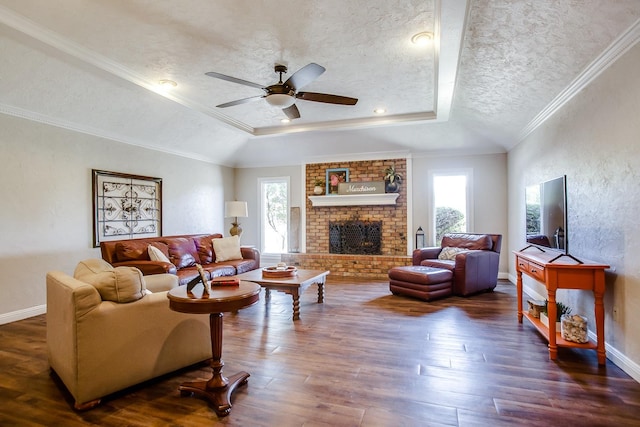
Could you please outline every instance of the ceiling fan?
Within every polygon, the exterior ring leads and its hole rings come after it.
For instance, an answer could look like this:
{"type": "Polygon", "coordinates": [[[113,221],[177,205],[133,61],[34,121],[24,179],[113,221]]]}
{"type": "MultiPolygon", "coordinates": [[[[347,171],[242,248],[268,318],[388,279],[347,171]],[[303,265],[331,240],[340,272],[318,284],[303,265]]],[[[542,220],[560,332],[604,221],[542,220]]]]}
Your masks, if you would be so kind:
{"type": "Polygon", "coordinates": [[[276,64],[274,68],[275,72],[280,74],[279,82],[275,84],[267,86],[214,72],[210,72],[204,73],[208,76],[264,90],[265,94],[237,100],[217,105],[218,108],[224,108],[255,101],[265,98],[267,102],[271,105],[282,109],[286,116],[290,119],[295,119],[300,117],[299,111],[295,104],[296,99],[334,104],[349,105],[355,105],[359,99],[342,96],[322,93],[308,92],[298,92],[299,89],[317,79],[327,69],[315,63],[310,63],[297,71],[292,75],[283,83],[282,80],[282,74],[287,72],[287,67],[284,65],[276,64]]]}

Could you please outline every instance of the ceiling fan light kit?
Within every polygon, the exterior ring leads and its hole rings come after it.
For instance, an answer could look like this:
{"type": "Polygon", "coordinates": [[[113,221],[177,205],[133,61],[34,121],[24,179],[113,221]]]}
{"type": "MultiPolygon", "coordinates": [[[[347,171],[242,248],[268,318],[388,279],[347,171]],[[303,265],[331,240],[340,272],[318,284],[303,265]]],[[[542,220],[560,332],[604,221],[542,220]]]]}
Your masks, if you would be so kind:
{"type": "Polygon", "coordinates": [[[287,108],[291,106],[295,103],[295,98],[288,94],[271,94],[266,96],[266,102],[275,107],[282,108],[287,108]]]}
{"type": "Polygon", "coordinates": [[[265,98],[268,104],[282,109],[286,116],[290,119],[300,118],[300,113],[295,103],[297,98],[308,101],[345,105],[355,105],[359,99],[342,96],[322,93],[306,92],[298,92],[299,89],[315,80],[327,70],[325,68],[315,63],[310,63],[297,71],[283,83],[282,80],[282,74],[287,72],[287,67],[279,64],[275,65],[274,71],[279,74],[279,82],[275,84],[267,86],[214,72],[207,72],[206,75],[223,80],[256,88],[262,89],[266,94],[237,100],[217,105],[218,108],[225,108],[259,100],[265,98]]]}

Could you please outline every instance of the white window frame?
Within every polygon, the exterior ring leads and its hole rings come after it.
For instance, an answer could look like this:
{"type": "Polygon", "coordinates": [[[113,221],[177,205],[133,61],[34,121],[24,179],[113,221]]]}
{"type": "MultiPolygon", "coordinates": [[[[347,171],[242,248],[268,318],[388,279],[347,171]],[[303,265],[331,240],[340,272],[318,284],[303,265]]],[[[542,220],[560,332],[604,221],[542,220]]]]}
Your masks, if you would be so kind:
{"type": "Polygon", "coordinates": [[[291,189],[290,180],[290,176],[283,176],[279,177],[268,177],[258,178],[258,192],[257,190],[258,197],[257,206],[259,207],[258,224],[260,232],[260,247],[261,253],[265,255],[265,256],[274,255],[280,256],[280,253],[270,253],[265,250],[265,226],[262,213],[263,213],[265,207],[263,204],[264,197],[263,192],[263,184],[285,182],[287,186],[287,195],[286,193],[287,203],[286,217],[287,227],[287,235],[286,248],[289,249],[290,221],[290,217],[291,199],[290,195],[291,189]]]}
{"type": "Polygon", "coordinates": [[[466,212],[465,212],[467,231],[471,233],[475,229],[474,225],[473,190],[473,168],[460,168],[458,169],[438,169],[430,171],[428,180],[430,199],[429,213],[428,217],[429,221],[429,228],[427,232],[427,244],[432,245],[439,246],[441,242],[435,242],[436,231],[435,230],[435,208],[435,191],[434,184],[436,176],[458,176],[462,175],[466,176],[466,212]]]}

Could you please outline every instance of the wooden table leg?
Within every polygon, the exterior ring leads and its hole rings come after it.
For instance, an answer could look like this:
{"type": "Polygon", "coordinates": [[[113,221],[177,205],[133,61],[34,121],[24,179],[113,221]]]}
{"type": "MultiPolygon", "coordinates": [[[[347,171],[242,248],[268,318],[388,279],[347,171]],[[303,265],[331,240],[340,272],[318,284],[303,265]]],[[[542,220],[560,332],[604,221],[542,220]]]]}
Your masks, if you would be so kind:
{"type": "Polygon", "coordinates": [[[246,384],[250,375],[245,372],[240,372],[228,378],[221,373],[225,362],[221,359],[222,349],[223,327],[223,313],[212,313],[210,316],[210,325],[212,356],[211,366],[213,373],[212,379],[206,380],[202,380],[182,383],[179,387],[181,395],[194,394],[208,400],[219,417],[223,417],[229,415],[231,408],[230,397],[237,386],[246,384]]]}
{"type": "Polygon", "coordinates": [[[323,279],[317,283],[318,289],[318,298],[317,302],[319,303],[323,303],[324,299],[324,279],[323,279]]]}
{"type": "Polygon", "coordinates": [[[300,298],[299,293],[297,289],[295,289],[290,292],[292,296],[293,300],[293,320],[299,320],[300,316],[300,298]]]}
{"type": "Polygon", "coordinates": [[[597,350],[596,348],[598,363],[600,365],[606,365],[606,359],[605,342],[604,333],[604,308],[603,301],[605,285],[604,272],[602,271],[596,275],[594,288],[595,312],[595,316],[597,340],[597,350]]]}
{"type": "Polygon", "coordinates": [[[523,308],[523,289],[522,272],[519,270],[517,270],[517,280],[516,284],[517,288],[517,318],[519,323],[523,323],[523,316],[522,312],[523,308]]]}
{"type": "Polygon", "coordinates": [[[556,339],[557,337],[556,332],[556,318],[557,314],[556,299],[556,290],[553,288],[549,288],[547,292],[548,301],[547,306],[547,311],[549,326],[548,325],[549,343],[549,356],[550,360],[557,360],[558,349],[556,339]]]}

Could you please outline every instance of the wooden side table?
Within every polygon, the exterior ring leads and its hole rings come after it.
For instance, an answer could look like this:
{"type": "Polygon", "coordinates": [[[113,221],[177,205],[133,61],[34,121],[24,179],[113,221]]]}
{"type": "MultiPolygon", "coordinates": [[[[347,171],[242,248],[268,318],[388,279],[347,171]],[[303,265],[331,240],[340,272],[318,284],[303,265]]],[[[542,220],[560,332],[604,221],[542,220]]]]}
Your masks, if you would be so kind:
{"type": "Polygon", "coordinates": [[[518,322],[522,323],[523,317],[527,318],[540,333],[549,341],[549,359],[556,360],[558,352],[558,347],[565,347],[589,349],[596,349],[598,362],[601,366],[606,363],[604,328],[604,309],[603,300],[605,289],[605,271],[609,266],[604,264],[586,260],[579,261],[569,256],[564,256],[549,252],[532,253],[523,250],[514,252],[516,258],[517,286],[517,310],[518,322]],[[594,298],[594,309],[596,332],[596,342],[578,343],[571,342],[563,339],[560,332],[556,330],[555,318],[557,313],[556,300],[556,293],[558,289],[566,289],[589,290],[593,292],[594,298]],[[522,278],[523,274],[543,283],[547,291],[549,326],[545,326],[539,320],[523,310],[523,287],[522,278]]]}
{"type": "Polygon", "coordinates": [[[238,386],[246,384],[250,375],[246,372],[242,371],[227,378],[221,373],[225,362],[221,359],[222,351],[223,325],[223,312],[230,312],[245,308],[257,302],[259,298],[260,285],[250,282],[242,281],[239,286],[213,287],[210,295],[203,295],[204,286],[198,285],[191,292],[187,292],[186,286],[181,286],[171,289],[167,294],[172,310],[184,313],[209,314],[212,352],[211,367],[214,375],[209,379],[182,383],[179,387],[181,395],[194,394],[208,400],[219,417],[227,416],[231,409],[230,397],[238,386]]]}

